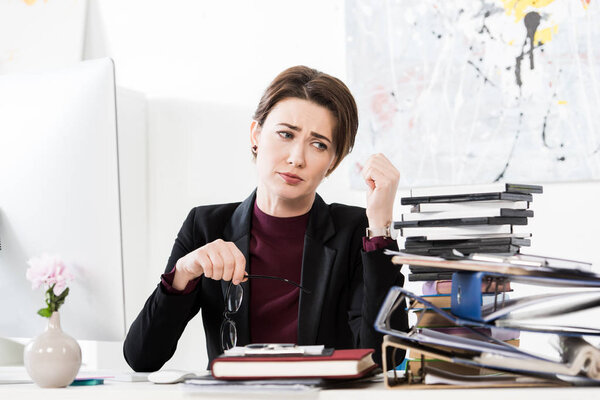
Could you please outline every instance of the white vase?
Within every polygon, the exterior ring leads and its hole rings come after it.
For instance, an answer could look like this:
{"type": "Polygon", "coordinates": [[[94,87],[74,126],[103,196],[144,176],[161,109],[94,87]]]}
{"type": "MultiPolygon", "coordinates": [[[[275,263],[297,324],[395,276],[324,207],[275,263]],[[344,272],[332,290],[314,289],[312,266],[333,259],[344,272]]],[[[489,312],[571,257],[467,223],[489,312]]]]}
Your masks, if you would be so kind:
{"type": "Polygon", "coordinates": [[[24,362],[27,372],[32,379],[38,386],[46,388],[52,388],[65,387],[73,382],[78,372],[81,365],[81,350],[76,340],[62,331],[60,324],[60,317],[58,312],[53,312],[48,321],[48,325],[45,332],[35,338],[25,347],[24,354],[24,362]]]}

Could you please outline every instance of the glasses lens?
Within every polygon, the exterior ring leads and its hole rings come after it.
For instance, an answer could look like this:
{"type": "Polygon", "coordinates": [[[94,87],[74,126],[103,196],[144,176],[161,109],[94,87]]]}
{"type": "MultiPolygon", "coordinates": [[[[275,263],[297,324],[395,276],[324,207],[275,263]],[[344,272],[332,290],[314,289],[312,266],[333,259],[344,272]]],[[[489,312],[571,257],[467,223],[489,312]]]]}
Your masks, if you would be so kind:
{"type": "Polygon", "coordinates": [[[235,324],[232,320],[227,319],[223,323],[221,327],[221,343],[223,350],[228,350],[236,346],[237,340],[237,332],[235,324]]]}
{"type": "Polygon", "coordinates": [[[243,297],[243,290],[241,285],[233,285],[231,282],[228,287],[226,299],[226,308],[229,313],[236,313],[239,309],[241,305],[243,297]]]}

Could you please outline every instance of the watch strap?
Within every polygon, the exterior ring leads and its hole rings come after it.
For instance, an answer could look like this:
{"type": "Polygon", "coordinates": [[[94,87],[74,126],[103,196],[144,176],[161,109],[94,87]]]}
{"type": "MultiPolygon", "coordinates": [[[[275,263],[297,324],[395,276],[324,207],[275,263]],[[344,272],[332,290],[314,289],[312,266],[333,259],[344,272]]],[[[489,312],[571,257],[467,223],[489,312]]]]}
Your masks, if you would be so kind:
{"type": "Polygon", "coordinates": [[[367,227],[366,230],[366,237],[370,239],[370,238],[377,237],[383,237],[390,238],[395,240],[396,239],[398,235],[398,231],[392,228],[390,224],[386,227],[375,228],[367,227]]]}

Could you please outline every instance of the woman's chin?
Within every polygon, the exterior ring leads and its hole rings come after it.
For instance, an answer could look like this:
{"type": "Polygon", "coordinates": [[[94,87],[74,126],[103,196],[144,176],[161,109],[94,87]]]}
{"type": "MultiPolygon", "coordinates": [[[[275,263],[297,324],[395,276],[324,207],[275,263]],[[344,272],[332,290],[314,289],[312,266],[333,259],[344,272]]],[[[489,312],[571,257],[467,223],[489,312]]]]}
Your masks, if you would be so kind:
{"type": "Polygon", "coordinates": [[[275,194],[279,197],[291,201],[300,200],[312,195],[314,195],[314,191],[307,191],[306,188],[300,187],[300,185],[289,185],[285,184],[283,185],[278,185],[277,189],[275,194]]]}

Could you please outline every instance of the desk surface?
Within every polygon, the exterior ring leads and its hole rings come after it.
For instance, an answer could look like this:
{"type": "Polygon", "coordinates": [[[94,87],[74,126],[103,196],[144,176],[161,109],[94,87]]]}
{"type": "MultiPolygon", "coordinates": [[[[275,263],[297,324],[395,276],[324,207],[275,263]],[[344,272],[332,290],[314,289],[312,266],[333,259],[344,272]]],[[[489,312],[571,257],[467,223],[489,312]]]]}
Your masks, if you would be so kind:
{"type": "Polygon", "coordinates": [[[392,390],[386,389],[382,383],[369,384],[362,388],[346,389],[329,389],[298,393],[273,391],[267,393],[235,392],[208,393],[190,385],[181,384],[167,385],[158,385],[146,382],[140,383],[124,383],[107,381],[104,385],[92,386],[70,387],[62,389],[42,389],[33,384],[20,384],[0,385],[0,399],[17,400],[21,399],[50,400],[59,399],[114,400],[125,399],[129,400],[144,399],[152,400],[187,399],[191,397],[203,398],[232,399],[271,399],[275,398],[310,399],[373,399],[381,400],[407,398],[413,395],[415,399],[424,400],[433,399],[438,400],[442,399],[505,400],[509,397],[516,399],[532,398],[548,400],[577,398],[577,400],[592,399],[597,400],[600,396],[600,387],[588,388],[518,388],[496,389],[472,389],[392,390]]]}

